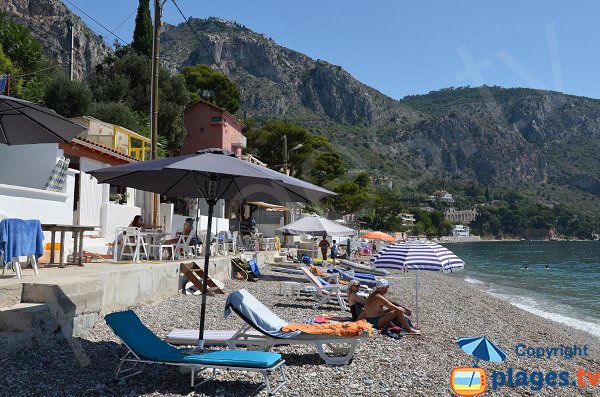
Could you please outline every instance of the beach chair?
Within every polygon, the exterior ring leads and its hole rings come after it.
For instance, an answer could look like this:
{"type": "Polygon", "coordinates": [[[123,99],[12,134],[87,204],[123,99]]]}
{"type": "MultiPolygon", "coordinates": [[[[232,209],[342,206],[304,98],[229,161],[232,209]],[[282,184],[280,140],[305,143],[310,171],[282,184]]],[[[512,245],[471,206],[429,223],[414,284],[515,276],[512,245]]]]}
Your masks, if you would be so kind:
{"type": "MultiPolygon", "coordinates": [[[[227,299],[225,309],[225,317],[229,316],[232,311],[237,314],[247,323],[237,330],[205,330],[204,339],[206,345],[229,346],[230,348],[243,347],[265,350],[269,350],[276,346],[301,344],[306,345],[314,345],[320,357],[329,365],[343,365],[349,363],[361,341],[365,340],[370,335],[366,332],[356,337],[345,337],[333,335],[323,335],[303,333],[299,331],[291,332],[284,332],[280,329],[289,324],[274,313],[245,289],[230,293],[227,299]]],[[[197,343],[198,335],[198,330],[175,329],[168,334],[165,341],[174,345],[192,345],[197,343]]]]}
{"type": "MultiPolygon", "coordinates": [[[[128,349],[127,354],[121,359],[116,371],[115,380],[125,379],[143,372],[137,368],[138,364],[161,364],[175,366],[189,369],[191,373],[191,387],[195,386],[196,373],[213,369],[213,377],[217,369],[257,372],[262,375],[264,383],[269,394],[273,394],[280,390],[287,382],[284,370],[284,361],[279,354],[268,352],[246,351],[232,350],[208,351],[198,354],[190,354],[190,349],[173,347],[160,339],[142,323],[138,316],[132,310],[107,314],[105,318],[106,322],[116,335],[128,349]],[[275,372],[279,372],[281,380],[277,386],[272,387],[269,376],[275,372]]],[[[198,384],[202,384],[212,379],[212,376],[198,384]]]]}
{"type": "Polygon", "coordinates": [[[347,286],[340,284],[329,284],[325,285],[318,277],[313,274],[305,267],[301,267],[300,269],[316,288],[315,297],[317,301],[314,306],[315,309],[332,300],[336,300],[341,310],[346,310],[347,308],[346,301],[348,297],[347,293],[342,291],[347,289],[347,286]]]}

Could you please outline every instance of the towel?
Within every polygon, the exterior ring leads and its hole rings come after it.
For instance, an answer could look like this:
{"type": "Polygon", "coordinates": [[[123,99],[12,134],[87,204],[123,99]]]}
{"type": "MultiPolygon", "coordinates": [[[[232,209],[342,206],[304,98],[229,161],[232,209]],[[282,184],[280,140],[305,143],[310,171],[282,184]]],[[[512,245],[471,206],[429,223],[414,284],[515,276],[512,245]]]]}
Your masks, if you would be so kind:
{"type": "Polygon", "coordinates": [[[355,322],[334,323],[316,324],[289,324],[281,328],[281,331],[286,332],[301,331],[304,333],[326,335],[336,335],[346,337],[354,337],[361,336],[364,332],[368,332],[371,336],[374,328],[365,320],[360,320],[355,322]]]}
{"type": "Polygon", "coordinates": [[[39,220],[25,220],[10,218],[0,221],[0,253],[3,257],[2,262],[3,267],[8,262],[12,261],[13,257],[22,256],[35,255],[37,260],[44,253],[43,244],[44,236],[41,228],[41,224],[39,220]]]}

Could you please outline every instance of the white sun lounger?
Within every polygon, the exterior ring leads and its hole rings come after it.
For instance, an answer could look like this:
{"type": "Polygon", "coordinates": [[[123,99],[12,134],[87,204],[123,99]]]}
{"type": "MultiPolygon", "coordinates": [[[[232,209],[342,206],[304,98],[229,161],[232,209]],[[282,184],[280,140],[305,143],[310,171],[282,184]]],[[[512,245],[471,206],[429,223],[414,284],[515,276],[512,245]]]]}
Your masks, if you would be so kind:
{"type": "MultiPolygon", "coordinates": [[[[299,331],[293,332],[282,332],[281,328],[289,324],[281,319],[246,290],[242,289],[231,293],[227,299],[225,313],[226,318],[232,310],[247,323],[238,330],[218,331],[206,330],[204,336],[206,345],[226,345],[232,348],[238,347],[257,348],[263,350],[269,350],[276,346],[297,344],[314,345],[321,358],[329,365],[340,365],[347,364],[352,358],[360,342],[369,337],[367,332],[357,337],[344,337],[340,336],[307,334],[299,331]]],[[[175,329],[168,334],[164,341],[176,345],[196,345],[198,340],[198,330],[189,330],[175,329]]]]}

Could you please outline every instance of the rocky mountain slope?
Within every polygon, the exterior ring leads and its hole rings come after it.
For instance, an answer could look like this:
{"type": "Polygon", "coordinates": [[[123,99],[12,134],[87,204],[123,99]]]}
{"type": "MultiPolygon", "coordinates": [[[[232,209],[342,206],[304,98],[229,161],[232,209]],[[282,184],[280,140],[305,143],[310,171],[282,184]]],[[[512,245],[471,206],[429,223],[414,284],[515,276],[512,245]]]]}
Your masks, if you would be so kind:
{"type": "Polygon", "coordinates": [[[68,24],[70,20],[73,24],[74,38],[74,74],[77,79],[88,77],[91,73],[94,66],[102,61],[104,57],[112,52],[100,37],[93,33],[81,19],[70,11],[60,0],[1,0],[0,5],[0,11],[5,12],[8,17],[19,23],[26,25],[32,30],[34,35],[41,43],[47,56],[56,61],[67,71],[68,67],[69,46],[70,40],[68,24]]]}
{"type": "MultiPolygon", "coordinates": [[[[223,71],[238,84],[243,99],[238,116],[261,119],[277,117],[303,125],[312,132],[325,135],[336,145],[351,171],[367,170],[373,176],[390,176],[403,184],[432,179],[440,184],[447,182],[479,183],[489,187],[518,189],[543,198],[549,203],[562,202],[577,207],[584,201],[600,203],[600,155],[596,149],[600,142],[600,101],[548,91],[492,87],[445,89],[427,94],[395,100],[358,81],[340,67],[280,46],[271,39],[234,22],[210,18],[189,20],[201,42],[185,24],[175,26],[166,24],[161,35],[161,56],[163,65],[175,73],[185,66],[204,63],[223,71]]],[[[84,76],[110,50],[57,0],[5,0],[0,8],[26,23],[54,57],[64,60],[66,18],[73,18],[76,22],[81,59],[78,63],[79,73],[84,76]]]]}
{"type": "Polygon", "coordinates": [[[400,177],[430,177],[439,180],[475,180],[489,186],[506,186],[559,184],[600,195],[600,156],[591,148],[600,142],[600,101],[553,92],[525,89],[505,89],[497,87],[446,89],[397,101],[359,82],[341,68],[280,46],[270,39],[233,22],[210,18],[190,20],[200,39],[200,43],[186,25],[166,26],[162,36],[162,56],[164,64],[175,73],[184,66],[205,63],[222,70],[238,83],[242,96],[242,114],[257,117],[279,116],[302,123],[310,129],[326,135],[336,143],[351,166],[377,172],[392,173],[400,177]]]}

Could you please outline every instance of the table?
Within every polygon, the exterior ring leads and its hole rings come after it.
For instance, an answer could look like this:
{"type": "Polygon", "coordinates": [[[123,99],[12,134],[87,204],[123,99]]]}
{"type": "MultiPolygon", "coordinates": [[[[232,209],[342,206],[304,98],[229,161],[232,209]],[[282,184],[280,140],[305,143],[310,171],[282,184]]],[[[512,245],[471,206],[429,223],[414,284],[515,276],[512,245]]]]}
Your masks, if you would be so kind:
{"type": "MultiPolygon", "coordinates": [[[[146,231],[140,232],[140,236],[144,237],[148,237],[148,241],[145,242],[148,244],[148,251],[155,249],[157,249],[157,253],[152,253],[148,252],[148,255],[153,255],[154,257],[162,260],[162,253],[161,251],[163,246],[161,242],[164,237],[165,237],[171,234],[159,231],[154,231],[150,230],[146,231]]],[[[171,248],[171,256],[174,257],[174,249],[172,245],[164,245],[171,248]]]]}
{"type": "Polygon", "coordinates": [[[94,226],[70,225],[50,224],[41,224],[42,231],[51,231],[51,245],[50,264],[55,264],[54,259],[55,233],[60,231],[60,250],[59,267],[63,268],[68,264],[75,264],[73,265],[83,266],[82,262],[83,246],[83,233],[86,231],[92,231],[97,228],[94,226]],[[65,233],[67,232],[71,232],[74,240],[73,257],[74,262],[70,263],[64,263],[64,247],[65,233]]]}

